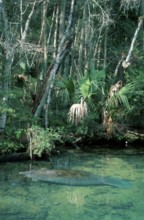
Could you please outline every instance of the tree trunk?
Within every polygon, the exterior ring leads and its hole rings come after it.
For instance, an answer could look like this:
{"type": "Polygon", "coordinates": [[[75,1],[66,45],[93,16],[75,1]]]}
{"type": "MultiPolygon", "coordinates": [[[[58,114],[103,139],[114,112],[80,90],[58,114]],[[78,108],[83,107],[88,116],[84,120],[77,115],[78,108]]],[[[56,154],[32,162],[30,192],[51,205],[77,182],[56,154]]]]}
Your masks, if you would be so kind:
{"type": "MultiPolygon", "coordinates": [[[[7,105],[8,99],[8,94],[10,85],[11,77],[11,66],[13,62],[14,55],[14,51],[13,47],[9,46],[10,44],[10,38],[9,25],[7,16],[4,5],[2,0],[1,0],[0,4],[0,8],[2,15],[2,17],[4,25],[4,37],[5,45],[6,45],[4,49],[5,49],[5,54],[6,54],[4,66],[3,71],[2,84],[1,91],[3,95],[2,94],[2,98],[1,102],[4,107],[8,106],[7,105]]],[[[6,111],[3,111],[0,116],[0,132],[3,132],[5,128],[6,124],[7,115],[6,111]]]]}
{"type": "Polygon", "coordinates": [[[32,6],[31,12],[30,12],[28,17],[26,21],[24,31],[22,33],[21,40],[24,41],[26,40],[24,39],[26,39],[30,24],[30,22],[34,13],[37,0],[35,0],[32,6]]]}
{"type": "Polygon", "coordinates": [[[85,42],[84,44],[85,40],[85,31],[86,15],[86,6],[87,4],[85,3],[83,11],[83,14],[82,25],[80,23],[80,26],[83,26],[81,28],[80,41],[79,46],[79,50],[78,61],[79,71],[80,73],[84,73],[84,46],[85,42]]]}
{"type": "Polygon", "coordinates": [[[47,41],[46,26],[46,15],[47,11],[48,3],[47,1],[44,1],[43,6],[43,15],[42,20],[43,18],[42,24],[43,22],[43,40],[44,54],[44,75],[46,75],[47,67],[47,58],[48,60],[47,53],[47,41]]]}
{"type": "Polygon", "coordinates": [[[53,58],[55,59],[56,58],[57,50],[57,46],[58,32],[58,27],[59,13],[59,6],[56,7],[55,23],[54,38],[53,47],[54,45],[53,58]]]}
{"type": "Polygon", "coordinates": [[[65,27],[64,23],[65,25],[65,14],[66,4],[66,0],[64,0],[61,2],[60,9],[60,14],[59,29],[59,40],[61,40],[64,34],[65,27]]]}
{"type": "Polygon", "coordinates": [[[129,51],[125,60],[126,61],[123,61],[122,65],[125,70],[130,64],[130,60],[134,47],[134,45],[136,41],[137,37],[143,23],[143,17],[140,17],[139,20],[138,25],[134,34],[130,47],[129,51]]]}
{"type": "MultiPolygon", "coordinates": [[[[72,0],[71,5],[67,28],[59,44],[58,51],[55,59],[52,65],[50,66],[43,84],[41,93],[37,100],[37,101],[33,109],[33,113],[35,117],[39,117],[41,115],[42,109],[47,108],[48,108],[50,102],[51,94],[51,90],[52,90],[55,77],[56,74],[59,68],[59,67],[63,60],[70,47],[73,40],[73,36],[71,28],[72,24],[73,13],[74,9],[75,0],[72,0]]],[[[47,125],[48,127],[48,123],[47,121],[47,125]]]]}
{"type": "MultiPolygon", "coordinates": [[[[4,48],[5,54],[5,61],[3,71],[3,77],[1,89],[3,95],[1,103],[5,106],[3,107],[7,107],[8,101],[8,95],[11,85],[11,69],[13,62],[14,57],[15,49],[18,45],[18,43],[13,43],[14,39],[14,33],[11,33],[11,31],[9,23],[7,14],[5,8],[5,4],[4,6],[3,0],[0,0],[0,10],[2,15],[2,19],[4,28],[4,37],[2,34],[1,39],[3,39],[3,43],[2,45],[4,48]]],[[[23,32],[22,24],[21,25],[21,32],[22,34],[21,39],[23,42],[26,38],[30,23],[32,16],[34,13],[35,8],[37,0],[35,0],[33,4],[32,8],[26,21],[24,30],[23,32]]],[[[7,113],[6,110],[2,112],[0,116],[0,132],[1,132],[5,129],[7,117],[7,113]]],[[[21,14],[22,12],[22,2],[21,0],[20,8],[21,14]]],[[[20,19],[22,23],[22,21],[22,13],[20,19]]]]}
{"type": "Polygon", "coordinates": [[[141,0],[140,3],[140,9],[139,16],[144,16],[144,0],[141,0]]]}

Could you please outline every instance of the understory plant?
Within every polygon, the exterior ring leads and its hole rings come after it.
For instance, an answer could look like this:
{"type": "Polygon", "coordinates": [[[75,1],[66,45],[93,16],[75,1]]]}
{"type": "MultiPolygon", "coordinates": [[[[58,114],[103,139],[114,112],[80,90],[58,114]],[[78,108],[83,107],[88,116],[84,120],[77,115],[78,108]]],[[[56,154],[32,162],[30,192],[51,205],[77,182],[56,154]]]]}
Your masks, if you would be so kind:
{"type": "Polygon", "coordinates": [[[17,144],[19,143],[12,141],[14,140],[9,139],[5,140],[4,138],[0,138],[0,155],[9,154],[17,152],[20,148],[22,148],[21,144],[17,144]]]}
{"type": "Polygon", "coordinates": [[[55,130],[51,128],[47,129],[41,128],[43,127],[35,126],[31,126],[33,127],[29,128],[27,134],[29,138],[29,149],[31,160],[34,154],[35,155],[39,157],[40,157],[44,154],[46,155],[50,155],[51,152],[55,147],[56,142],[61,143],[62,141],[62,136],[60,134],[59,130],[55,130]]]}

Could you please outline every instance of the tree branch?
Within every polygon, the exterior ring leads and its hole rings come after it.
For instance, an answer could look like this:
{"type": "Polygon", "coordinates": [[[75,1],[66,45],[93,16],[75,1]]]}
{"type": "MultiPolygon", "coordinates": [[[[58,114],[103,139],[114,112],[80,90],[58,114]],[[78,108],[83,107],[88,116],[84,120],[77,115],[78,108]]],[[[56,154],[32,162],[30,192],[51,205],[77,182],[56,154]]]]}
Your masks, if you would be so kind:
{"type": "Polygon", "coordinates": [[[21,37],[21,39],[23,42],[26,38],[29,26],[32,16],[34,12],[37,0],[35,0],[33,4],[32,9],[27,19],[24,30],[21,37]]]}

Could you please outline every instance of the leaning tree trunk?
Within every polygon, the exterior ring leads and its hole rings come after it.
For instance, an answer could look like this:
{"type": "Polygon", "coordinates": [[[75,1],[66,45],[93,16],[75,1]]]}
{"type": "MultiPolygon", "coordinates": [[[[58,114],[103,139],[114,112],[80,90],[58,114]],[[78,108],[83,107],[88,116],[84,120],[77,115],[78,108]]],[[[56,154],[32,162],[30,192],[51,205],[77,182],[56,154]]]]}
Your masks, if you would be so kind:
{"type": "MultiPolygon", "coordinates": [[[[42,90],[39,97],[38,98],[33,109],[33,113],[35,117],[39,117],[40,116],[43,109],[47,110],[48,109],[51,97],[51,90],[52,90],[55,77],[56,74],[63,60],[71,45],[73,39],[72,26],[72,21],[74,8],[75,0],[72,0],[71,5],[70,13],[69,15],[68,24],[65,33],[62,38],[59,44],[58,51],[55,59],[53,63],[49,68],[45,79],[42,88],[42,90]]],[[[48,120],[45,125],[45,127],[48,127],[48,120]]]]}
{"type": "Polygon", "coordinates": [[[136,30],[134,34],[134,36],[132,40],[130,48],[126,58],[125,61],[124,60],[122,64],[123,68],[127,68],[130,64],[130,60],[132,53],[134,49],[134,45],[136,41],[137,37],[143,23],[143,17],[140,17],[139,20],[139,22],[136,30]]]}
{"type": "Polygon", "coordinates": [[[122,64],[123,69],[124,68],[125,69],[129,67],[131,63],[130,60],[132,55],[132,51],[133,53],[135,43],[138,36],[139,31],[140,31],[143,24],[144,8],[144,0],[141,0],[140,3],[140,9],[139,18],[138,25],[136,29],[133,37],[132,40],[130,47],[130,48],[126,57],[126,59],[122,54],[121,58],[118,63],[114,72],[114,74],[115,78],[118,74],[119,69],[122,64]]]}

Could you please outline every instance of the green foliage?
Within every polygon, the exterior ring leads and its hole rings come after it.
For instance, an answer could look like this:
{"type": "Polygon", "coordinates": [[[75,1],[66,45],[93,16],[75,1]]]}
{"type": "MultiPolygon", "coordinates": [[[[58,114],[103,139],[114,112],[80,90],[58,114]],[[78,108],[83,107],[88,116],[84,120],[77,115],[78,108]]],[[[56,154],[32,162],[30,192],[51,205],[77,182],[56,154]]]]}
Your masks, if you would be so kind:
{"type": "Polygon", "coordinates": [[[15,134],[16,139],[19,140],[22,135],[24,131],[24,129],[19,129],[14,132],[15,134]]]}
{"type": "Polygon", "coordinates": [[[85,74],[80,80],[79,84],[80,94],[85,98],[89,98],[93,95],[96,94],[101,87],[102,86],[102,82],[105,76],[105,71],[103,70],[100,71],[94,70],[89,73],[85,74]]]}
{"type": "Polygon", "coordinates": [[[91,111],[90,113],[84,121],[83,119],[83,123],[82,123],[77,127],[76,131],[76,135],[80,136],[84,138],[94,138],[92,139],[99,137],[97,136],[101,136],[102,126],[98,123],[99,121],[99,115],[95,112],[91,111]]]}
{"type": "Polygon", "coordinates": [[[3,154],[14,153],[18,151],[24,147],[18,140],[17,138],[16,140],[16,137],[12,129],[7,129],[7,132],[4,134],[0,136],[0,154],[3,154]]]}
{"type": "Polygon", "coordinates": [[[15,110],[11,108],[7,105],[3,104],[5,105],[1,105],[0,108],[0,114],[5,112],[9,114],[14,115],[15,111],[15,110]]]}
{"type": "Polygon", "coordinates": [[[132,92],[128,94],[129,100],[131,107],[130,111],[127,113],[127,117],[125,121],[125,123],[128,123],[129,125],[130,126],[141,129],[143,129],[144,125],[144,81],[143,72],[139,71],[140,72],[136,74],[138,75],[134,75],[134,78],[131,74],[131,79],[132,77],[135,79],[131,80],[133,83],[134,87],[132,92]]]}
{"type": "Polygon", "coordinates": [[[80,93],[81,93],[83,97],[88,98],[93,94],[92,88],[92,84],[88,76],[85,76],[82,80],[81,78],[80,85],[80,93]]]}
{"type": "Polygon", "coordinates": [[[128,84],[124,86],[116,93],[116,94],[107,100],[106,105],[106,110],[107,108],[110,112],[110,110],[119,108],[119,109],[121,108],[126,109],[130,111],[131,108],[128,100],[129,97],[130,96],[128,95],[132,93],[134,89],[134,85],[132,84],[128,84]]]}
{"type": "MultiPolygon", "coordinates": [[[[74,130],[76,135],[94,137],[97,132],[101,135],[102,131],[102,118],[103,110],[106,109],[113,117],[114,122],[118,122],[133,127],[138,127],[142,128],[144,124],[144,82],[143,71],[144,67],[143,42],[143,32],[140,33],[134,46],[130,67],[124,71],[121,66],[117,74],[118,81],[121,78],[125,86],[111,98],[109,98],[109,87],[117,80],[113,73],[122,56],[126,57],[130,48],[131,41],[138,24],[138,10],[139,5],[138,1],[114,0],[110,1],[91,1],[83,6],[83,1],[78,1],[74,9],[77,22],[75,22],[75,38],[67,55],[68,59],[63,62],[56,77],[55,83],[52,92],[51,102],[48,110],[49,124],[53,129],[45,130],[39,127],[32,127],[32,134],[33,153],[39,155],[45,153],[49,154],[57,141],[61,141],[61,131],[54,129],[58,126],[63,127],[64,125],[67,133],[74,130]],[[88,116],[79,126],[75,128],[67,124],[67,115],[70,108],[74,103],[79,103],[82,96],[88,107],[88,116]],[[98,69],[103,67],[106,64],[106,72],[98,69]],[[86,35],[83,37],[83,29],[86,35]],[[84,75],[78,75],[83,71],[84,75]],[[90,17],[88,11],[92,12],[90,17]]],[[[35,124],[32,113],[32,109],[34,104],[30,97],[32,93],[39,95],[39,91],[43,94],[42,83],[45,78],[43,67],[45,53],[43,53],[43,49],[47,51],[47,67],[55,62],[54,57],[54,53],[59,45],[60,35],[62,31],[60,23],[56,26],[53,20],[53,15],[58,2],[61,10],[63,1],[55,1],[47,7],[45,29],[42,34],[42,25],[44,20],[36,19],[40,17],[43,4],[38,4],[30,22],[27,34],[26,42],[19,41],[21,36],[20,29],[17,25],[20,17],[20,1],[9,0],[5,2],[5,10],[8,17],[8,21],[10,29],[9,33],[10,39],[9,46],[16,45],[14,59],[9,77],[4,76],[4,67],[7,62],[8,51],[9,47],[1,48],[0,53],[1,58],[0,65],[0,87],[3,91],[3,80],[7,79],[10,86],[8,92],[0,97],[9,97],[6,101],[1,100],[0,113],[7,112],[6,137],[10,137],[7,142],[4,138],[4,151],[11,151],[19,149],[20,145],[18,143],[23,132],[35,124]],[[23,74],[27,79],[22,86],[18,86],[17,74],[23,74]],[[53,41],[55,33],[58,33],[57,37],[56,48],[53,41]],[[44,48],[46,43],[48,48],[44,48]]],[[[23,1],[24,12],[23,19],[23,26],[24,28],[33,6],[33,1],[29,4],[29,0],[23,1]]],[[[70,2],[66,2],[66,13],[64,16],[68,17],[70,2]]],[[[1,37],[3,46],[7,41],[3,35],[1,37]]],[[[44,111],[43,110],[42,117],[35,120],[44,121],[44,111]]],[[[4,30],[4,20],[0,23],[4,30]]],[[[67,27],[67,21],[65,21],[64,26],[67,27]]],[[[140,5],[142,12],[144,7],[140,5]]]]}
{"type": "Polygon", "coordinates": [[[55,85],[57,90],[57,94],[56,94],[60,99],[63,102],[67,102],[71,101],[74,95],[75,91],[75,83],[73,79],[69,77],[62,77],[64,78],[60,77],[60,78],[58,77],[55,82],[55,85]]]}
{"type": "Polygon", "coordinates": [[[27,68],[26,65],[26,63],[24,62],[20,62],[20,64],[19,64],[22,70],[25,72],[27,68]]]}
{"type": "Polygon", "coordinates": [[[13,153],[17,151],[19,148],[20,150],[20,144],[17,143],[11,140],[7,140],[9,139],[5,140],[4,139],[1,143],[0,141],[0,154],[4,154],[13,153]]]}
{"type": "MultiPolygon", "coordinates": [[[[15,111],[9,104],[8,99],[6,96],[4,99],[3,97],[1,102],[0,109],[0,114],[3,113],[7,113],[11,115],[14,115],[15,111]]],[[[2,98],[2,92],[0,95],[2,98]]],[[[8,95],[11,96],[11,94],[8,95]]]]}
{"type": "Polygon", "coordinates": [[[60,130],[57,130],[57,131],[51,128],[45,130],[45,129],[38,126],[32,126],[31,131],[32,135],[31,140],[31,144],[30,148],[32,148],[32,154],[41,157],[43,153],[44,154],[49,155],[51,152],[55,147],[55,143],[57,142],[61,143],[62,141],[62,136],[60,134],[60,130]]]}
{"type": "Polygon", "coordinates": [[[13,112],[9,112],[8,116],[7,123],[9,126],[14,128],[15,130],[23,128],[21,129],[23,129],[29,126],[33,121],[31,110],[31,98],[29,92],[24,88],[19,88],[15,87],[11,92],[11,93],[9,96],[9,100],[8,104],[11,108],[12,105],[12,108],[13,112]]]}

